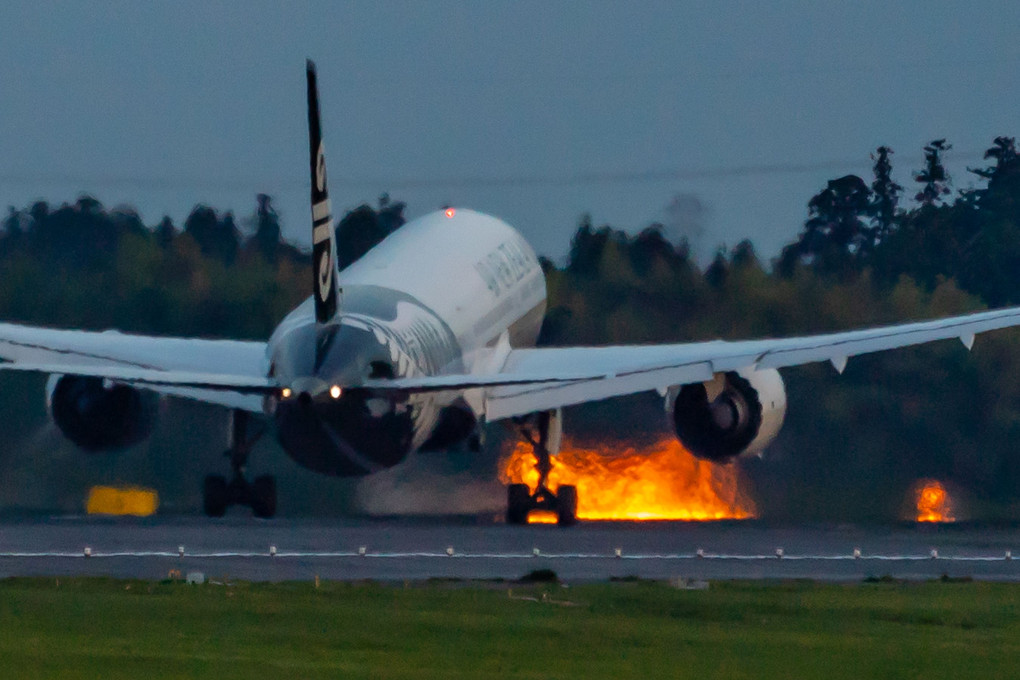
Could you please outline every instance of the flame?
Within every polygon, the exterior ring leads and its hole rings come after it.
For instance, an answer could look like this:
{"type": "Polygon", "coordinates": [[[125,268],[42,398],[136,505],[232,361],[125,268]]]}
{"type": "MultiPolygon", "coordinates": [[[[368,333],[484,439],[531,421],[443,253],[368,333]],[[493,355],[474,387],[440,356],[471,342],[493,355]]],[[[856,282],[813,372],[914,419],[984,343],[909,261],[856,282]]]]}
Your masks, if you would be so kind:
{"type": "Polygon", "coordinates": [[[917,522],[951,522],[955,521],[951,499],[946,489],[942,483],[936,480],[921,480],[915,487],[917,522]]]}
{"type": "MultiPolygon", "coordinates": [[[[578,518],[592,520],[705,520],[744,519],[756,517],[757,509],[753,501],[740,488],[741,479],[738,468],[732,465],[723,466],[700,460],[685,450],[677,440],[669,438],[643,448],[607,444],[596,449],[582,448],[564,439],[560,453],[554,457],[548,485],[552,490],[565,483],[578,487],[578,518]]],[[[503,483],[525,483],[534,490],[538,480],[530,445],[522,442],[502,461],[500,478],[503,483]]],[[[534,522],[551,521],[549,517],[536,512],[528,520],[534,522]]]]}
{"type": "Polygon", "coordinates": [[[558,518],[555,512],[544,510],[537,510],[530,513],[528,517],[528,523],[533,524],[555,524],[558,522],[558,518]]]}

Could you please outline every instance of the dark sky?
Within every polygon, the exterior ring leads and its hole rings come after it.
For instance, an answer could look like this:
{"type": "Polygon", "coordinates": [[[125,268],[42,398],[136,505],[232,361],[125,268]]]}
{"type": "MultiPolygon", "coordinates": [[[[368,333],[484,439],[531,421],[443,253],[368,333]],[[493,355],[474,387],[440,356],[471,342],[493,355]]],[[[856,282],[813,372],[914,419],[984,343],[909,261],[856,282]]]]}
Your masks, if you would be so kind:
{"type": "Polygon", "coordinates": [[[38,198],[60,203],[90,191],[108,205],[135,204],[149,224],[167,213],[180,223],[197,201],[248,216],[260,191],[275,196],[289,238],[308,243],[307,154],[303,64],[306,56],[317,60],[334,206],[351,208],[386,191],[408,203],[412,218],[445,204],[464,205],[500,216],[519,228],[541,252],[560,258],[581,214],[633,231],[659,220],[700,229],[702,252],[749,237],[767,257],[799,232],[808,199],[830,179],[853,171],[870,179],[868,154],[881,143],[893,146],[896,176],[908,186],[926,141],[945,136],[955,145],[948,158],[957,189],[973,183],[966,171],[996,135],[1020,135],[1020,3],[1012,2],[601,2],[182,2],[6,2],[0,5],[0,204],[21,207],[38,198]]]}

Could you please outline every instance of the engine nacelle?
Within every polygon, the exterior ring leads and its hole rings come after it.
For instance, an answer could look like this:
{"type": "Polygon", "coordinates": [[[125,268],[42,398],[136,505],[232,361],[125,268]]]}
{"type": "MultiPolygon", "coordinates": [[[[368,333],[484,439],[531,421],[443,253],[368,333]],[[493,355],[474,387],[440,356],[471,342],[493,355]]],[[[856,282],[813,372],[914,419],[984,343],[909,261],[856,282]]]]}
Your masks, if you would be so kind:
{"type": "Polygon", "coordinates": [[[777,370],[769,369],[757,371],[717,373],[712,381],[687,385],[671,389],[668,396],[672,422],[678,438],[688,451],[701,458],[717,462],[727,462],[739,456],[759,453],[774,439],[782,425],[786,409],[786,397],[784,384],[777,370]]]}
{"type": "Polygon", "coordinates": [[[424,452],[432,452],[444,450],[465,441],[476,431],[477,419],[469,407],[465,404],[454,404],[443,408],[440,412],[438,421],[430,438],[418,448],[424,452]]]}
{"type": "Polygon", "coordinates": [[[151,432],[155,421],[157,397],[126,385],[106,383],[103,378],[65,375],[53,375],[47,385],[47,407],[55,423],[65,436],[85,451],[96,452],[124,448],[144,440],[151,432]]]}

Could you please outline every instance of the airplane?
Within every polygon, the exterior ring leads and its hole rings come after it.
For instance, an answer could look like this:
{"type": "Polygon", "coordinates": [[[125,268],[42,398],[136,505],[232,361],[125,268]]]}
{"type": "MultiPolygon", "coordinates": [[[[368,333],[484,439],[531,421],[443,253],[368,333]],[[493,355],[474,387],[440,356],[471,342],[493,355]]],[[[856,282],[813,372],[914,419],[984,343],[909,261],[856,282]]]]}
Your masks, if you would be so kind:
{"type": "Polygon", "coordinates": [[[231,414],[230,479],[216,473],[205,478],[202,501],[206,515],[220,517],[233,505],[249,506],[256,517],[270,518],[277,512],[276,483],[270,475],[248,480],[245,467],[258,436],[251,433],[253,418],[271,419],[282,448],[297,464],[329,476],[364,476],[395,466],[417,451],[440,450],[465,442],[478,449],[482,425],[502,420],[532,446],[539,478],[536,489],[518,483],[507,486],[506,523],[524,524],[533,510],[551,510],[564,527],[577,522],[577,488],[569,485],[548,489],[549,473],[561,442],[564,406],[653,390],[664,398],[678,440],[696,457],[720,463],[761,452],[777,435],[786,413],[786,390],[778,368],[828,361],[841,373],[852,356],[957,337],[970,350],[978,333],[1020,325],[1020,307],[919,322],[829,334],[788,338],[603,347],[535,347],[547,305],[545,276],[536,254],[521,234],[500,219],[461,207],[449,207],[408,222],[348,267],[340,271],[320,123],[316,66],[306,63],[311,195],[313,294],[285,317],[266,342],[142,336],[110,331],[62,330],[0,323],[0,369],[49,374],[45,397],[50,415],[65,437],[87,451],[117,450],[149,436],[161,394],[228,407],[231,414]]]}

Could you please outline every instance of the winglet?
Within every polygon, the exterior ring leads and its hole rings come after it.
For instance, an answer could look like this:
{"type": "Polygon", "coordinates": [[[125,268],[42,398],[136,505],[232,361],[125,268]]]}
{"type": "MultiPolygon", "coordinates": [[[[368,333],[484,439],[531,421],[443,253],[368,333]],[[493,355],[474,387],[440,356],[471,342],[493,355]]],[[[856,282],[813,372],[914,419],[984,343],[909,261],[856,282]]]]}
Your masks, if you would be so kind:
{"type": "Polygon", "coordinates": [[[311,198],[315,312],[318,323],[325,323],[336,315],[340,294],[337,282],[338,275],[334,226],[328,192],[324,148],[321,135],[316,69],[314,62],[307,60],[307,87],[311,188],[311,198]]]}

